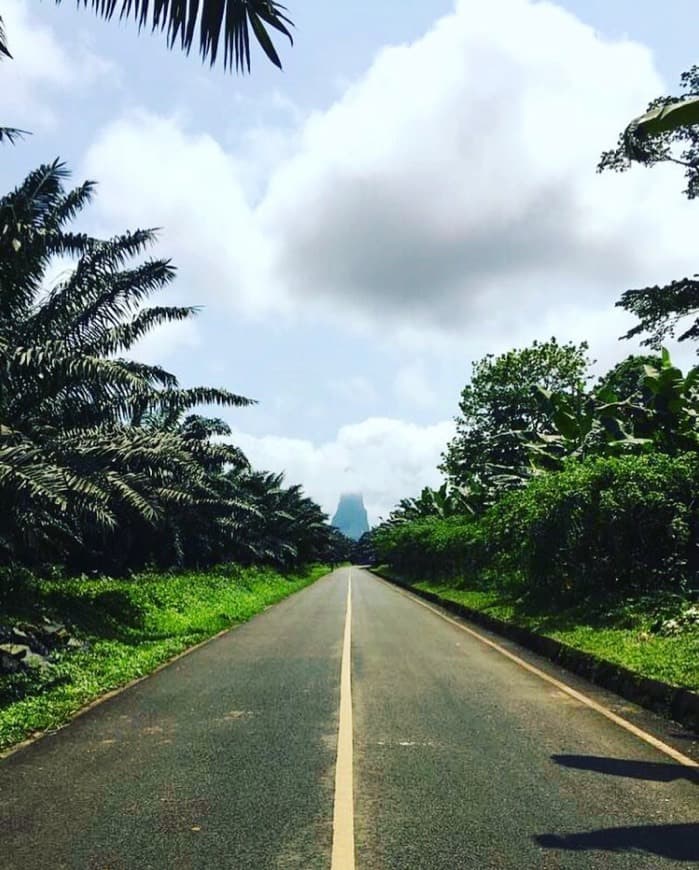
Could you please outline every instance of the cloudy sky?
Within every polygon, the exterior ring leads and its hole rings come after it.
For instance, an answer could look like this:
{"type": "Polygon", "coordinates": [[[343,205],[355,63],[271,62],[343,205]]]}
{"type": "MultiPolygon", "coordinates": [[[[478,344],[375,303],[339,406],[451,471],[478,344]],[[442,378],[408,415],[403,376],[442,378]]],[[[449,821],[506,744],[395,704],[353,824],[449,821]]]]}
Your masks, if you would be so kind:
{"type": "MultiPolygon", "coordinates": [[[[57,7],[49,0],[3,0],[0,7],[14,59],[0,67],[0,122],[33,131],[28,141],[2,151],[0,181],[7,190],[39,163],[61,156],[78,182],[87,176],[100,182],[97,199],[82,219],[84,228],[105,235],[140,226],[162,226],[158,253],[172,257],[180,272],[168,302],[203,305],[197,320],[168,327],[144,340],[139,355],[175,370],[184,383],[224,386],[259,400],[259,406],[226,413],[239,443],[256,466],[285,471],[332,513],[341,490],[362,490],[372,522],[400,499],[440,480],[435,467],[452,430],[459,395],[474,359],[555,335],[561,340],[589,340],[599,371],[636,349],[616,339],[630,323],[613,305],[623,290],[695,272],[699,208],[681,198],[682,176],[671,168],[598,176],[594,170],[600,151],[614,145],[618,132],[653,96],[675,90],[680,72],[696,61],[695,0],[667,0],[664,4],[626,0],[562,0],[558,4],[515,0],[355,0],[349,5],[287,0],[297,30],[294,48],[281,47],[284,73],[256,55],[252,75],[238,78],[166,49],[162,36],[138,35],[133,24],[104,23],[68,1],[57,7]]],[[[685,364],[693,360],[692,348],[681,348],[676,357],[685,364]]]]}

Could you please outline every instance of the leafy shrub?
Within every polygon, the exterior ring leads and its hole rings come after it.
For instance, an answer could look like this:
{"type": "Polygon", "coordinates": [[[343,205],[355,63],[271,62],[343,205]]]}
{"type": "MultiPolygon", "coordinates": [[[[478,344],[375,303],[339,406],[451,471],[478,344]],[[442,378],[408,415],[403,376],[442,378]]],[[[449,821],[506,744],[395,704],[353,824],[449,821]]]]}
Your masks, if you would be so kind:
{"type": "Polygon", "coordinates": [[[505,494],[478,520],[425,520],[380,530],[376,537],[379,556],[407,578],[440,579],[490,579],[502,586],[520,586],[530,595],[573,600],[596,594],[605,596],[663,588],[685,590],[697,585],[699,566],[699,505],[696,498],[699,481],[699,460],[695,453],[676,456],[653,454],[612,458],[596,458],[566,465],[561,471],[533,478],[525,488],[505,494]]]}
{"type": "Polygon", "coordinates": [[[568,465],[562,472],[537,477],[523,490],[507,495],[484,517],[483,524],[495,561],[507,576],[521,571],[529,589],[574,598],[596,591],[648,590],[663,587],[685,588],[697,581],[697,538],[699,506],[695,504],[699,471],[697,456],[690,454],[675,457],[657,454],[620,458],[598,458],[568,465]]]}
{"type": "Polygon", "coordinates": [[[475,579],[483,565],[481,531],[474,519],[462,517],[442,518],[432,517],[380,528],[375,535],[374,540],[378,559],[389,563],[402,575],[410,579],[427,577],[445,579],[468,576],[475,579]]]}

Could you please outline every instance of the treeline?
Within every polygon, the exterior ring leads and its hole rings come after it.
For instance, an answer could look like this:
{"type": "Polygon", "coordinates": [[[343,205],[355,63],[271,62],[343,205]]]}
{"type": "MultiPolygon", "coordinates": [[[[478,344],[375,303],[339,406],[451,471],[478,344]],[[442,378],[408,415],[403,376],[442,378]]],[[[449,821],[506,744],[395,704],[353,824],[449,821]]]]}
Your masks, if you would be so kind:
{"type": "Polygon", "coordinates": [[[462,392],[456,434],[444,452],[440,468],[447,479],[439,491],[426,488],[418,498],[405,499],[371,535],[377,558],[408,579],[438,579],[503,590],[522,596],[570,603],[590,597],[619,596],[661,589],[685,593],[699,586],[699,429],[699,366],[686,375],[673,365],[666,350],[658,355],[629,357],[592,385],[586,345],[558,344],[554,339],[474,363],[472,378],[462,392]]]}
{"type": "Polygon", "coordinates": [[[69,228],[94,194],[92,182],[67,190],[65,168],[56,162],[33,171],[16,189],[0,199],[0,568],[24,567],[39,571],[58,566],[70,572],[95,571],[118,574],[152,566],[160,568],[202,566],[231,561],[288,567],[329,558],[342,543],[321,509],[296,486],[285,487],[282,476],[253,470],[241,451],[226,440],[231,433],[225,421],[194,412],[199,405],[243,408],[252,401],[225,389],[206,387],[183,388],[169,370],[135,361],[128,353],[150,329],[195,315],[195,308],[145,305],[151,294],[170,285],[176,273],[170,261],[143,256],[155,238],[153,230],[138,230],[103,240],[69,228]]]}
{"type": "MultiPolygon", "coordinates": [[[[699,586],[699,366],[683,375],[662,347],[669,337],[688,342],[699,340],[699,283],[696,276],[624,291],[616,305],[638,318],[624,338],[640,338],[652,354],[630,356],[592,385],[586,344],[560,344],[553,340],[475,362],[470,382],[461,393],[456,436],[447,446],[440,467],[446,479],[440,490],[425,489],[418,498],[405,499],[371,535],[375,557],[411,579],[446,579],[504,589],[524,599],[538,597],[551,603],[664,590],[694,597],[699,586]]],[[[682,164],[688,199],[695,199],[699,192],[699,127],[690,116],[677,113],[675,122],[658,124],[656,110],[699,96],[699,66],[681,74],[681,96],[661,96],[649,104],[643,134],[635,123],[621,133],[617,147],[602,154],[597,171],[626,171],[634,161],[649,167],[666,162],[682,164]]]]}

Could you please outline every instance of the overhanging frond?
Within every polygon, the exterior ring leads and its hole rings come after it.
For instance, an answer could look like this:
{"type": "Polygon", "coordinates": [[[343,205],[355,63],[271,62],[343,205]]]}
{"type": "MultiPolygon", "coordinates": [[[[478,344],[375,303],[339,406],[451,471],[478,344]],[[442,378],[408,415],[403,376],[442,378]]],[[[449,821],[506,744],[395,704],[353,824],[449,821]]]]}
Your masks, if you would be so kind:
{"type": "Polygon", "coordinates": [[[119,7],[119,18],[132,18],[137,22],[139,29],[150,26],[153,31],[165,32],[168,47],[173,48],[177,43],[188,55],[198,30],[199,51],[203,62],[208,60],[213,67],[222,46],[224,68],[250,72],[251,63],[250,46],[250,29],[267,58],[276,66],[281,68],[281,62],[270,35],[270,29],[282,34],[293,44],[290,28],[294,24],[285,14],[286,8],[273,0],[201,0],[138,0],[82,0],[82,5],[91,7],[99,17],[111,19],[119,7]]]}

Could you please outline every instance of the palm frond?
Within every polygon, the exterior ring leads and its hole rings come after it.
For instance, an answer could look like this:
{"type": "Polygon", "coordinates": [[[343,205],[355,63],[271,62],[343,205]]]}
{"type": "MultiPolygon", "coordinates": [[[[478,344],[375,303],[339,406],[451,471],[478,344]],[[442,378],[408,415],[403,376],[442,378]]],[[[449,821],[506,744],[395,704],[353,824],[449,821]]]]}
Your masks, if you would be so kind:
{"type": "Polygon", "coordinates": [[[280,69],[281,62],[270,35],[270,28],[281,34],[293,44],[291,30],[293,23],[286,15],[286,8],[273,0],[200,0],[158,0],[82,0],[82,5],[89,6],[102,18],[111,19],[119,6],[119,18],[133,18],[140,29],[150,26],[152,31],[166,32],[167,47],[172,48],[177,44],[188,54],[194,42],[197,29],[199,33],[199,52],[203,61],[214,65],[222,45],[224,69],[249,72],[251,67],[250,30],[268,59],[280,69]]]}
{"type": "Polygon", "coordinates": [[[7,43],[3,20],[0,15],[0,58],[3,56],[10,58],[13,56],[10,53],[8,48],[7,43]]]}
{"type": "MultiPolygon", "coordinates": [[[[4,142],[8,142],[13,145],[18,140],[27,135],[31,135],[29,132],[18,128],[8,127],[0,127],[0,143],[4,142]]],[[[3,47],[0,41],[0,49],[3,47]]]]}
{"type": "Polygon", "coordinates": [[[162,565],[209,564],[214,561],[266,561],[281,568],[320,557],[332,536],[326,517],[298,485],[285,486],[283,474],[253,471],[241,449],[229,442],[231,430],[225,420],[189,412],[198,405],[245,407],[255,402],[229,390],[210,387],[181,388],[175,375],[160,367],[118,357],[156,326],[191,317],[197,309],[186,306],[142,307],[150,295],[171,282],[175,271],[168,260],[148,260],[131,265],[154,239],[154,230],[139,230],[103,240],[65,229],[92,197],[93,185],[88,182],[66,193],[66,167],[56,162],[37,168],[16,189],[0,199],[0,560],[17,559],[31,565],[39,560],[122,571],[149,562],[162,565]],[[75,267],[46,294],[44,281],[53,257],[66,254],[76,258],[75,267]]]}

